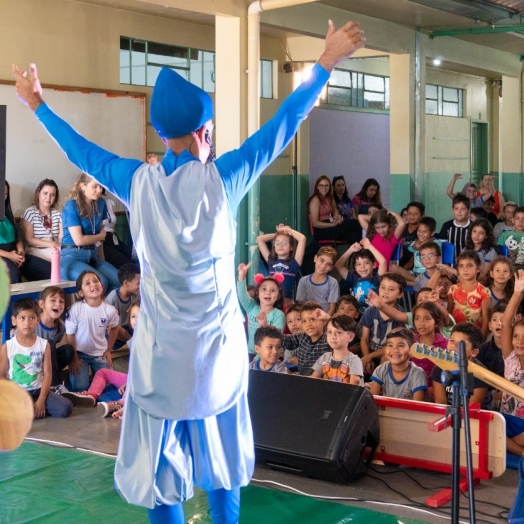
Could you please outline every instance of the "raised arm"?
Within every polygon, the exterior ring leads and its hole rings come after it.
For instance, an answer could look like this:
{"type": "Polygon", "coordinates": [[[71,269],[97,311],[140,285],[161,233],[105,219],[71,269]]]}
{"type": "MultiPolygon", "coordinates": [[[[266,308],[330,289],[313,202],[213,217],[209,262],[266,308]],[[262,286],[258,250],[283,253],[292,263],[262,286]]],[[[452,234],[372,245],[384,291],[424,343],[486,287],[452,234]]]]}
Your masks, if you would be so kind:
{"type": "Polygon", "coordinates": [[[31,109],[72,163],[80,170],[90,175],[122,200],[125,204],[129,206],[130,189],[133,174],[142,163],[141,161],[132,159],[123,159],[87,140],[80,135],[68,124],[54,113],[44,102],[42,98],[42,91],[35,64],[31,64],[28,78],[25,72],[21,73],[16,65],[12,65],[13,74],[16,80],[16,91],[20,100],[31,109]]]}
{"type": "Polygon", "coordinates": [[[363,238],[360,243],[364,248],[369,250],[374,256],[378,264],[378,275],[381,276],[387,272],[387,262],[384,256],[380,252],[380,251],[375,248],[369,240],[368,238],[363,238]]]}
{"type": "Polygon", "coordinates": [[[493,176],[491,175],[485,175],[484,178],[486,178],[488,183],[488,187],[486,192],[482,195],[481,196],[483,202],[484,202],[494,195],[495,191],[495,189],[493,183],[493,176]]]}
{"type": "Polygon", "coordinates": [[[348,260],[352,254],[361,250],[362,246],[358,243],[354,243],[348,248],[344,254],[340,257],[335,265],[336,269],[340,275],[344,280],[347,279],[349,272],[346,264],[348,260]]]}
{"type": "Polygon", "coordinates": [[[401,238],[403,233],[406,226],[406,222],[404,221],[400,215],[395,212],[390,210],[388,214],[394,217],[396,221],[397,225],[395,229],[394,234],[395,238],[398,240],[401,238]]]}
{"type": "Polygon", "coordinates": [[[514,319],[519,305],[522,299],[522,294],[524,291],[524,270],[519,270],[515,275],[514,293],[512,295],[501,320],[501,346],[503,358],[505,359],[510,355],[513,350],[513,336],[512,331],[514,319]]]}
{"type": "Polygon", "coordinates": [[[446,192],[447,196],[451,199],[455,198],[456,194],[455,192],[454,194],[454,187],[457,180],[462,178],[462,175],[458,173],[455,173],[452,178],[446,190],[446,192]]]}
{"type": "Polygon", "coordinates": [[[358,220],[361,227],[366,231],[368,230],[370,219],[371,218],[369,215],[365,214],[359,214],[358,216],[358,220]]]}
{"type": "Polygon", "coordinates": [[[267,263],[270,253],[270,251],[267,246],[267,242],[273,241],[276,236],[279,233],[277,232],[257,236],[257,245],[259,249],[260,253],[267,263]]]}
{"type": "Polygon", "coordinates": [[[274,117],[244,142],[240,148],[225,154],[218,158],[215,164],[223,180],[230,203],[233,209],[237,208],[241,200],[262,172],[281,152],[289,143],[295,134],[299,126],[314,106],[335,65],[350,56],[357,50],[364,46],[365,39],[358,23],[350,21],[336,31],[330,20],[326,41],[325,50],[312,70],[310,78],[304,82],[284,100],[274,117]]]}
{"type": "Polygon", "coordinates": [[[401,322],[406,324],[408,321],[408,316],[406,312],[400,311],[394,307],[388,305],[384,303],[376,292],[370,289],[368,293],[367,299],[370,305],[378,308],[382,312],[389,317],[395,321],[401,322]]]}
{"type": "Polygon", "coordinates": [[[299,232],[294,230],[289,226],[280,223],[277,227],[277,234],[282,233],[288,234],[292,236],[295,240],[297,244],[294,257],[298,264],[301,266],[304,258],[306,243],[306,236],[299,232]]]}

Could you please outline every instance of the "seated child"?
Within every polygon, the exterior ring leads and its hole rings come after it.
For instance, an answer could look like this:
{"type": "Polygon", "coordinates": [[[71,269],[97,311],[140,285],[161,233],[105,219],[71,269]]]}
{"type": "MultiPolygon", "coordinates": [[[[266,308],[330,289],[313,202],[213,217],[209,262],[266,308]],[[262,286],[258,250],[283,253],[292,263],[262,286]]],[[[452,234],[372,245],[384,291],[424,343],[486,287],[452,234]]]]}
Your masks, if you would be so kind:
{"type": "Polygon", "coordinates": [[[504,360],[502,354],[502,318],[508,304],[502,302],[498,304],[490,310],[488,327],[492,335],[490,339],[481,345],[478,353],[477,358],[488,370],[504,378],[504,360]]]}
{"type": "Polygon", "coordinates": [[[312,372],[312,367],[318,359],[322,355],[330,350],[324,331],[325,324],[330,317],[321,309],[319,304],[314,302],[309,301],[302,304],[301,319],[303,328],[303,332],[283,336],[282,343],[286,356],[288,355],[297,357],[298,371],[300,375],[309,376],[312,372]]]}
{"type": "Polygon", "coordinates": [[[393,265],[391,268],[392,271],[400,273],[406,280],[408,286],[413,286],[416,277],[426,272],[426,268],[420,258],[420,248],[427,243],[432,242],[436,244],[441,248],[442,242],[439,240],[434,238],[434,234],[436,229],[436,221],[430,217],[421,217],[416,233],[417,239],[407,246],[406,251],[412,254],[413,264],[412,269],[408,270],[400,265],[393,265]]]}
{"type": "MultiPolygon", "coordinates": [[[[74,405],[91,407],[96,405],[98,397],[102,394],[107,385],[111,385],[117,388],[120,395],[124,395],[127,379],[127,374],[107,368],[104,368],[97,371],[88,390],[81,392],[66,392],[62,394],[70,399],[74,405]]],[[[98,402],[98,412],[103,418],[111,415],[115,418],[122,418],[124,399],[113,402],[98,402]]],[[[127,323],[134,331],[140,310],[140,304],[139,300],[135,300],[128,309],[127,316],[127,323]]],[[[131,346],[132,339],[127,343],[131,346]]]]}
{"type": "Polygon", "coordinates": [[[337,281],[329,275],[338,257],[337,251],[333,247],[325,246],[320,248],[317,254],[314,258],[315,269],[312,274],[302,277],[299,282],[296,295],[297,302],[302,302],[311,301],[319,303],[321,308],[331,316],[335,313],[335,307],[339,297],[339,286],[337,281]]]}
{"type": "Polygon", "coordinates": [[[257,329],[254,336],[255,351],[259,355],[259,359],[253,360],[250,364],[250,369],[280,373],[288,373],[285,363],[279,361],[281,350],[282,332],[273,326],[268,325],[257,329]]]}
{"type": "Polygon", "coordinates": [[[1,346],[0,353],[0,379],[8,379],[18,384],[28,392],[34,403],[34,418],[43,418],[48,414],[53,417],[64,418],[70,416],[72,409],[72,403],[63,396],[50,391],[52,376],[51,351],[48,342],[35,334],[39,321],[39,307],[35,300],[28,298],[16,300],[13,309],[12,323],[17,329],[16,335],[1,346]]]}
{"type": "Polygon", "coordinates": [[[120,324],[117,336],[117,341],[112,349],[117,349],[123,346],[132,336],[132,331],[128,325],[126,325],[126,321],[131,303],[138,298],[140,282],[140,270],[137,264],[131,263],[122,265],[118,270],[118,278],[120,283],[120,287],[110,292],[106,298],[106,302],[116,308],[120,317],[120,324]]]}
{"type": "Polygon", "coordinates": [[[451,267],[441,263],[441,249],[439,244],[435,242],[426,242],[420,246],[419,253],[419,258],[424,268],[424,272],[418,274],[415,278],[413,285],[414,291],[419,291],[424,287],[436,287],[429,283],[437,280],[440,275],[445,274],[451,279],[457,272],[451,267]]]}
{"type": "Polygon", "coordinates": [[[369,289],[378,289],[380,282],[380,276],[387,272],[387,265],[386,260],[382,255],[371,243],[367,238],[360,240],[360,243],[355,243],[340,257],[335,266],[341,277],[340,287],[341,293],[350,293],[358,300],[360,312],[363,312],[367,307],[366,299],[369,289]],[[350,272],[346,265],[348,260],[353,254],[354,272],[350,272]],[[378,272],[374,273],[375,262],[378,262],[378,272]]]}
{"type": "MultiPolygon", "coordinates": [[[[438,307],[441,317],[439,327],[443,336],[448,340],[452,328],[455,324],[454,318],[449,314],[440,297],[438,288],[434,290],[428,287],[424,287],[416,294],[415,301],[416,305],[426,302],[432,302],[438,307]]],[[[413,320],[413,313],[401,311],[396,308],[385,304],[376,293],[370,292],[368,299],[370,304],[379,309],[393,319],[406,325],[407,328],[414,330],[415,326],[413,320]]]]}
{"type": "Polygon", "coordinates": [[[336,314],[341,314],[346,315],[355,320],[357,323],[355,330],[355,335],[349,347],[350,351],[361,356],[360,339],[362,332],[362,326],[358,323],[361,317],[359,301],[352,295],[342,295],[337,303],[336,314]]]}
{"type": "Polygon", "coordinates": [[[520,206],[515,208],[513,219],[513,230],[503,232],[496,242],[500,245],[505,245],[509,250],[511,258],[515,266],[520,266],[515,269],[521,269],[524,264],[524,206],[520,206]]]}
{"type": "Polygon", "coordinates": [[[503,210],[503,221],[496,224],[493,229],[494,234],[496,241],[504,231],[511,231],[514,229],[513,220],[514,212],[517,206],[515,202],[511,201],[507,201],[504,205],[503,210]]]}
{"type": "Polygon", "coordinates": [[[337,314],[328,321],[326,332],[326,338],[331,351],[324,353],[316,362],[313,366],[313,373],[310,375],[315,378],[321,378],[337,382],[340,382],[363,386],[363,367],[360,359],[348,349],[355,335],[356,324],[355,320],[344,314],[337,314]]]}
{"type": "MultiPolygon", "coordinates": [[[[386,335],[393,329],[397,327],[403,327],[403,323],[396,321],[375,307],[369,306],[363,314],[359,322],[362,327],[361,341],[362,361],[364,368],[367,373],[371,374],[376,364],[380,363],[380,359],[384,354],[384,346],[386,342],[386,335]]],[[[402,307],[397,305],[397,300],[402,297],[403,292],[405,285],[405,279],[400,275],[392,272],[382,275],[379,290],[379,296],[385,304],[404,311],[402,307]]]]}
{"type": "MultiPolygon", "coordinates": [[[[466,358],[484,367],[482,363],[476,359],[483,340],[482,334],[479,328],[470,323],[463,322],[455,325],[452,330],[447,349],[458,353],[458,343],[462,340],[465,344],[466,358]]],[[[433,383],[435,403],[452,405],[452,386],[444,386],[441,382],[441,378],[442,368],[435,366],[431,376],[433,383]]],[[[492,395],[488,394],[489,390],[489,386],[484,382],[474,377],[473,393],[469,400],[469,404],[479,403],[482,409],[490,409],[492,402],[492,395]]]]}
{"type": "Polygon", "coordinates": [[[81,273],[76,281],[77,291],[80,300],[74,303],[67,311],[65,324],[67,341],[75,350],[75,355],[69,366],[71,387],[73,391],[84,391],[88,389],[90,381],[89,376],[89,367],[94,375],[99,369],[112,367],[111,353],[118,331],[120,319],[117,310],[103,299],[103,287],[98,275],[86,269],[81,273]]]}
{"type": "Polygon", "coordinates": [[[448,221],[443,224],[438,236],[443,241],[453,244],[455,248],[455,257],[465,248],[470,222],[469,217],[469,213],[471,205],[470,200],[466,195],[458,194],[452,199],[452,210],[454,219],[448,221]]]}
{"type": "Polygon", "coordinates": [[[380,365],[375,369],[371,378],[370,392],[374,395],[381,395],[389,397],[424,401],[427,390],[426,376],[423,370],[410,361],[410,349],[414,342],[413,332],[406,328],[398,328],[389,332],[386,337],[385,356],[387,361],[380,365]]]}
{"type": "Polygon", "coordinates": [[[286,328],[287,331],[284,331],[285,334],[295,334],[303,331],[302,326],[301,316],[301,312],[302,308],[300,304],[293,304],[287,308],[285,312],[286,328]]]}

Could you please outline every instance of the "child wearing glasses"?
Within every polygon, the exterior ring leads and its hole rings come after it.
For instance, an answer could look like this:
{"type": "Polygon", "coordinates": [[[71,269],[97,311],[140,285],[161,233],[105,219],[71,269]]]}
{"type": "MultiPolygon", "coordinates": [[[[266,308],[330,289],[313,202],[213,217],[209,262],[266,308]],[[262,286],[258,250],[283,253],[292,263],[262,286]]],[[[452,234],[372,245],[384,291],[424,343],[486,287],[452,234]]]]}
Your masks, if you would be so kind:
{"type": "Polygon", "coordinates": [[[257,236],[257,243],[261,255],[268,264],[269,274],[281,273],[284,278],[282,288],[285,304],[291,303],[293,300],[296,279],[303,261],[306,243],[306,237],[300,233],[283,224],[276,225],[276,232],[257,236]],[[272,249],[270,250],[266,244],[272,240],[272,249]]]}
{"type": "MultiPolygon", "coordinates": [[[[436,287],[429,284],[431,279],[438,272],[439,276],[444,274],[449,277],[456,276],[456,271],[452,268],[441,263],[441,248],[436,242],[430,241],[421,245],[419,251],[419,258],[421,263],[424,268],[424,272],[420,273],[415,279],[413,285],[413,289],[417,292],[426,287],[436,287]]],[[[438,278],[436,275],[432,282],[438,278]]]]}

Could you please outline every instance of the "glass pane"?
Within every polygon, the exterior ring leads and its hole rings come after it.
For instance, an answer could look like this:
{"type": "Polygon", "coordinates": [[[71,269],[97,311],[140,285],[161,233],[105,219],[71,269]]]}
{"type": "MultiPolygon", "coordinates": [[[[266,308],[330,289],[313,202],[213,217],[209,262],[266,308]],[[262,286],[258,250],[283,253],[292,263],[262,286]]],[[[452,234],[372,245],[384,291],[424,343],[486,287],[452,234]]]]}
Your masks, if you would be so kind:
{"type": "Polygon", "coordinates": [[[437,115],[438,113],[438,108],[437,101],[435,100],[426,100],[426,114],[432,114],[437,115]]]}
{"type": "Polygon", "coordinates": [[[459,105],[458,112],[459,112],[458,116],[461,117],[463,116],[463,92],[465,92],[461,89],[458,90],[459,98],[459,105]]]}
{"type": "Polygon", "coordinates": [[[376,109],[384,109],[384,94],[379,93],[364,92],[364,107],[376,109]]]}
{"type": "Polygon", "coordinates": [[[389,85],[389,78],[386,77],[385,80],[385,109],[389,109],[390,107],[389,98],[390,100],[389,85]]]}
{"type": "Polygon", "coordinates": [[[145,48],[145,42],[132,41],[131,64],[131,83],[135,85],[145,85],[145,76],[146,72],[145,63],[146,59],[145,48]]]}
{"type": "Polygon", "coordinates": [[[152,63],[166,65],[174,67],[188,67],[188,49],[180,47],[150,42],[148,44],[148,63],[152,63]]]}
{"type": "Polygon", "coordinates": [[[215,92],[215,74],[214,57],[214,53],[203,51],[203,89],[207,92],[215,92]]]}
{"type": "Polygon", "coordinates": [[[449,102],[458,102],[458,91],[457,89],[447,88],[443,87],[443,100],[449,102]]]}
{"type": "Polygon", "coordinates": [[[147,68],[147,85],[150,86],[154,86],[157,78],[161,70],[161,66],[154,66],[148,65],[147,68]]]}
{"type": "Polygon", "coordinates": [[[262,98],[273,98],[273,81],[272,74],[273,66],[272,61],[268,60],[261,60],[261,81],[260,92],[262,98]]]}
{"type": "Polygon", "coordinates": [[[436,100],[438,98],[437,91],[437,86],[427,84],[426,87],[426,99],[432,99],[436,100]]]}
{"type": "Polygon", "coordinates": [[[130,53],[129,49],[125,50],[120,49],[120,84],[131,84],[130,71],[130,53]]]}
{"type": "Polygon", "coordinates": [[[335,69],[332,73],[329,82],[330,85],[333,85],[347,87],[351,87],[351,77],[349,72],[335,69]]]}
{"type": "Polygon", "coordinates": [[[190,65],[190,81],[195,85],[202,88],[202,80],[203,58],[203,54],[201,50],[196,53],[192,52],[191,56],[190,65]]]}
{"type": "Polygon", "coordinates": [[[345,105],[351,106],[351,89],[328,87],[328,103],[332,104],[345,105]]]}
{"type": "Polygon", "coordinates": [[[457,117],[459,116],[458,111],[458,104],[449,102],[444,102],[443,105],[443,110],[442,114],[445,116],[450,116],[457,117]]]}
{"type": "Polygon", "coordinates": [[[372,76],[368,75],[364,75],[364,81],[365,89],[368,90],[375,91],[384,92],[384,78],[382,77],[372,76]]]}

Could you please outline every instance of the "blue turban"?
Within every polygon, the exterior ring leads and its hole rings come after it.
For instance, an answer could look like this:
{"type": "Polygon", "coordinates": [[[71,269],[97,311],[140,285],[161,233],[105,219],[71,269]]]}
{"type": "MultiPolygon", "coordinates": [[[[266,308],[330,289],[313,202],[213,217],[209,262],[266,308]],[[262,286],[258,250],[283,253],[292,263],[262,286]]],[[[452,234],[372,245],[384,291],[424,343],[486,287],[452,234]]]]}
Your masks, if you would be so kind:
{"type": "Polygon", "coordinates": [[[188,81],[172,69],[163,67],[156,81],[151,100],[150,117],[153,127],[162,138],[176,138],[188,134],[201,128],[205,123],[213,118],[213,106],[211,98],[206,92],[188,81]]]}

